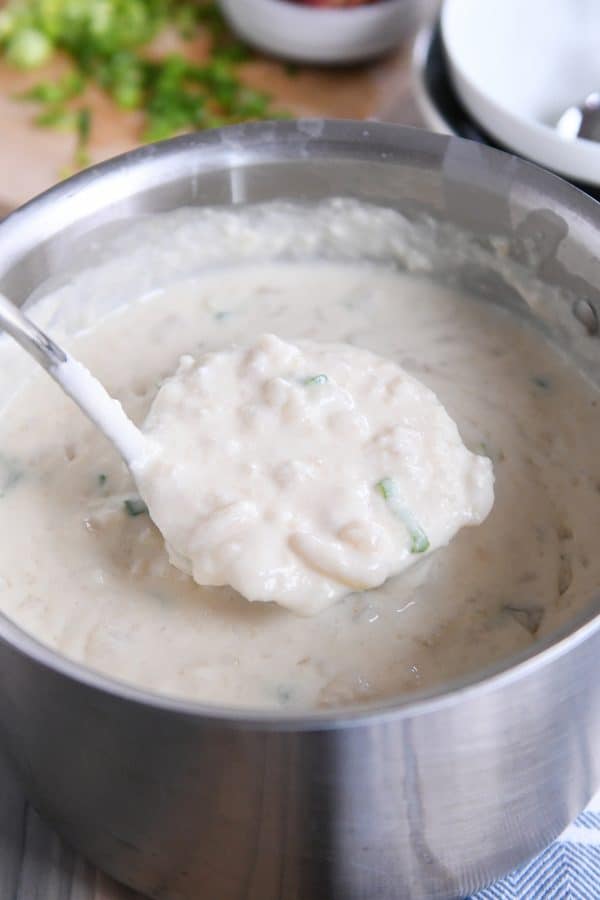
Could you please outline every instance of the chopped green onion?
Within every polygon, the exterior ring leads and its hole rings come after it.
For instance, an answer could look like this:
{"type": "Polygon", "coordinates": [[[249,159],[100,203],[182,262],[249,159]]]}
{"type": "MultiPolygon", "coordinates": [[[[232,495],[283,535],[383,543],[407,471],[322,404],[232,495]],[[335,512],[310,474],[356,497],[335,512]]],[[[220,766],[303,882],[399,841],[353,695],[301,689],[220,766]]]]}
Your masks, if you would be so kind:
{"type": "Polygon", "coordinates": [[[565,553],[560,554],[558,573],[558,587],[559,597],[566,593],[572,583],[573,575],[571,560],[569,554],[565,553]]]}
{"type": "Polygon", "coordinates": [[[45,128],[52,128],[61,131],[71,131],[76,128],[77,120],[76,114],[72,111],[61,105],[57,106],[48,106],[35,117],[34,121],[37,126],[45,128]]]}
{"type": "Polygon", "coordinates": [[[30,89],[22,98],[40,103],[43,107],[36,123],[45,127],[72,128],[79,137],[74,159],[78,167],[88,163],[87,142],[89,134],[90,113],[69,109],[65,104],[83,92],[87,85],[99,85],[120,108],[144,112],[143,139],[155,141],[186,131],[218,127],[250,119],[270,118],[285,114],[273,109],[270,96],[244,84],[238,67],[253,55],[229,30],[216,3],[211,0],[8,0],[0,14],[0,51],[13,64],[26,68],[38,66],[58,52],[71,58],[75,70],[56,81],[47,80],[30,89]],[[164,28],[177,29],[186,45],[195,40],[201,28],[208,33],[210,44],[208,59],[198,64],[187,50],[159,58],[145,51],[147,46],[164,28]]]}
{"type": "Polygon", "coordinates": [[[277,696],[279,703],[283,705],[288,704],[292,697],[292,689],[284,685],[278,685],[277,690],[277,696]]]}
{"type": "Polygon", "coordinates": [[[19,68],[26,69],[38,67],[49,59],[53,51],[52,44],[43,32],[34,28],[27,27],[14,33],[9,39],[6,46],[6,56],[8,61],[19,68]]]}
{"type": "Polygon", "coordinates": [[[129,498],[124,501],[124,506],[129,516],[134,517],[148,513],[148,508],[145,502],[139,497],[132,497],[134,498],[129,498]]]}
{"type": "Polygon", "coordinates": [[[327,383],[329,380],[327,374],[319,374],[312,376],[308,377],[303,380],[303,384],[306,386],[313,385],[318,385],[327,383]]]}
{"type": "Polygon", "coordinates": [[[20,481],[24,474],[22,469],[12,460],[0,454],[0,498],[2,498],[20,481]]]}
{"type": "Polygon", "coordinates": [[[531,382],[542,390],[546,391],[550,389],[551,385],[550,379],[545,376],[540,375],[536,375],[531,377],[531,382]]]}
{"type": "Polygon", "coordinates": [[[247,118],[264,118],[268,113],[270,102],[270,97],[266,94],[256,90],[242,86],[237,90],[233,107],[236,116],[247,118]]]}
{"type": "Polygon", "coordinates": [[[5,42],[11,36],[14,31],[15,25],[15,12],[4,9],[0,9],[0,42],[5,42]]]}
{"type": "Polygon", "coordinates": [[[71,72],[61,78],[57,81],[46,81],[40,82],[24,93],[20,95],[19,99],[27,100],[47,104],[56,104],[63,103],[82,93],[85,86],[85,80],[78,72],[71,72]]]}
{"type": "Polygon", "coordinates": [[[78,111],[77,125],[78,135],[81,142],[84,143],[89,139],[91,124],[91,118],[89,109],[83,108],[78,111]]]}
{"type": "Polygon", "coordinates": [[[98,485],[101,487],[105,485],[107,481],[107,475],[101,472],[98,476],[97,481],[98,479],[98,485]]]}
{"type": "Polygon", "coordinates": [[[77,164],[81,167],[87,166],[90,161],[88,150],[89,139],[91,128],[91,114],[89,108],[83,108],[77,111],[76,127],[78,138],[75,160],[77,164]]]}
{"type": "Polygon", "coordinates": [[[535,635],[539,629],[544,613],[543,607],[536,606],[530,607],[520,607],[509,605],[505,605],[502,609],[513,617],[517,623],[532,635],[535,635]]]}
{"type": "Polygon", "coordinates": [[[395,498],[397,493],[396,486],[392,479],[387,477],[378,482],[375,486],[385,500],[390,501],[395,498]]]}
{"type": "Polygon", "coordinates": [[[410,510],[401,503],[396,483],[393,479],[386,477],[378,482],[375,487],[387,503],[391,511],[403,522],[407,529],[411,540],[411,553],[418,554],[426,552],[430,546],[429,540],[425,532],[415,518],[410,510]]]}

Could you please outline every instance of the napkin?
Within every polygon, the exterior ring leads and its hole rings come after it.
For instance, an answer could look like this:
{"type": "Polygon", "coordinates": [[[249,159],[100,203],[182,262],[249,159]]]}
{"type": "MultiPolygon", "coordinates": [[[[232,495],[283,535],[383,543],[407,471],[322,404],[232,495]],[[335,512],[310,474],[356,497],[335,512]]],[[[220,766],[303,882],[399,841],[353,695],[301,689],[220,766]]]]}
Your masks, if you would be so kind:
{"type": "Polygon", "coordinates": [[[598,900],[600,896],[600,793],[598,793],[583,813],[555,841],[533,860],[517,869],[505,878],[471,896],[468,900],[598,900]]]}

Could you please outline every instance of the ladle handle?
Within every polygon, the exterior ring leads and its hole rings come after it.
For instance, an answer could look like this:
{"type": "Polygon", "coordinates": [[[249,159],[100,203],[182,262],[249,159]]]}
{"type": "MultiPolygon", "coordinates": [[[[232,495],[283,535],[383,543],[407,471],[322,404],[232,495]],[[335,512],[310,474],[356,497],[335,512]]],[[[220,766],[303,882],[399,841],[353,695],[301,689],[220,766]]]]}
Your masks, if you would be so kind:
{"type": "Polygon", "coordinates": [[[66,362],[67,354],[21,312],[21,310],[6,297],[0,293],[0,327],[13,337],[37,362],[50,372],[53,367],[66,362]]]}
{"type": "Polygon", "coordinates": [[[128,417],[119,402],[111,397],[99,381],[80,363],[69,355],[23,314],[8,298],[0,293],[0,327],[19,343],[52,377],[114,445],[128,466],[143,458],[149,450],[148,440],[128,417]]]}

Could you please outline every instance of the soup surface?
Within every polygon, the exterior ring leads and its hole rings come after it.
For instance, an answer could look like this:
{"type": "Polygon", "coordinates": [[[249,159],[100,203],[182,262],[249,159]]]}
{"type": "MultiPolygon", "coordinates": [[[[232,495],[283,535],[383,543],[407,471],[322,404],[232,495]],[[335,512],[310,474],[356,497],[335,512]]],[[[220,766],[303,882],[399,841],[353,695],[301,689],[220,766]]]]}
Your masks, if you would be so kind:
{"type": "MultiPolygon", "coordinates": [[[[378,589],[353,594],[313,618],[304,618],[271,603],[249,603],[229,588],[203,588],[169,563],[162,538],[138,502],[132,478],[114,450],[45,374],[23,369],[24,383],[7,401],[0,422],[0,608],[27,631],[68,656],[115,677],[150,689],[220,705],[314,709],[374,701],[438,684],[517,652],[567,621],[584,606],[598,581],[597,542],[600,481],[597,394],[535,331],[494,306],[468,299],[425,278],[381,264],[353,261],[239,261],[228,268],[209,268],[149,293],[142,277],[137,297],[129,281],[134,261],[120,260],[128,303],[99,319],[99,296],[84,293],[85,277],[57,289],[60,300],[38,319],[59,333],[58,302],[71,311],[69,348],[98,376],[136,422],[143,422],[162,379],[175,370],[182,354],[218,349],[269,331],[283,338],[349,342],[395,361],[436,392],[471,450],[492,458],[496,482],[493,511],[480,527],[463,529],[450,543],[378,589]]],[[[100,260],[105,269],[104,291],[114,294],[116,265],[100,260]]],[[[1,351],[6,368],[19,352],[4,341],[1,351]]],[[[190,254],[190,246],[181,241],[171,253],[190,254]]]]}

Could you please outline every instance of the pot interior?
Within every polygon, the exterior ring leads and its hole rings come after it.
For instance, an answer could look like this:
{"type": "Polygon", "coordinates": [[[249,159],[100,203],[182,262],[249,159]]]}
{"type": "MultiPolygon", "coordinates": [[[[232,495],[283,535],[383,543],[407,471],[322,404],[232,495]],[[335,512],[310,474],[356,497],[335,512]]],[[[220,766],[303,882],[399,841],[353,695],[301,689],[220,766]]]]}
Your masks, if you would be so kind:
{"type": "MultiPolygon", "coordinates": [[[[59,337],[81,330],[81,298],[101,316],[128,303],[132,296],[198,276],[208,269],[226,272],[237,252],[237,266],[275,262],[298,266],[317,257],[328,266],[360,260],[382,271],[402,272],[507,311],[551,344],[596,388],[600,386],[599,318],[600,312],[600,268],[592,250],[599,217],[596,204],[555,177],[489,149],[412,130],[372,124],[309,122],[248,126],[210,135],[188,137],[139,151],[83,173],[19,210],[0,226],[3,265],[0,288],[16,300],[35,307],[38,320],[59,337]],[[186,271],[170,269],[168,243],[156,247],[154,266],[145,273],[132,265],[131,275],[109,289],[96,286],[92,268],[105,266],[137,229],[142,235],[151,215],[191,207],[239,208],[245,216],[254,205],[284,200],[305,227],[318,203],[322,209],[344,197],[333,216],[343,221],[357,203],[384,209],[397,218],[367,228],[351,254],[328,220],[311,246],[292,240],[270,244],[259,219],[247,226],[258,235],[255,250],[249,255],[228,245],[221,255],[215,240],[198,249],[186,271]],[[57,317],[56,295],[62,299],[57,317]],[[70,289],[78,281],[78,294],[70,289]]],[[[433,687],[413,685],[410,696],[438,694],[531,656],[595,616],[598,604],[587,578],[585,603],[581,598],[553,632],[537,635],[535,604],[528,606],[511,595],[503,605],[533,639],[510,657],[479,666],[477,673],[439,681],[433,687]]],[[[14,390],[16,371],[29,372],[18,351],[0,389],[3,399],[14,390]]],[[[597,431],[583,433],[583,440],[600,443],[597,431]]],[[[328,709],[346,705],[336,694],[328,709]]],[[[370,701],[371,706],[391,701],[386,695],[370,701]]],[[[543,372],[536,387],[546,391],[543,372]]],[[[176,227],[177,213],[167,221],[176,227]]]]}

